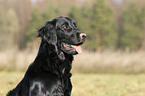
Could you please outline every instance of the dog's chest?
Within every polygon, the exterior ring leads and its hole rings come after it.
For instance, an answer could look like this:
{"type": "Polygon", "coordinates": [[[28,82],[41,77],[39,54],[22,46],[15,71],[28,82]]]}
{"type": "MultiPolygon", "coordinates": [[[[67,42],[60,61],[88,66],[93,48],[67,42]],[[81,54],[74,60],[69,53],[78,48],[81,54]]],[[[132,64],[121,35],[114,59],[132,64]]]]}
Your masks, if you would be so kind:
{"type": "Polygon", "coordinates": [[[33,81],[33,82],[30,87],[29,96],[64,96],[64,94],[62,86],[61,81],[57,80],[59,81],[51,81],[49,80],[48,82],[40,81],[33,81]]]}

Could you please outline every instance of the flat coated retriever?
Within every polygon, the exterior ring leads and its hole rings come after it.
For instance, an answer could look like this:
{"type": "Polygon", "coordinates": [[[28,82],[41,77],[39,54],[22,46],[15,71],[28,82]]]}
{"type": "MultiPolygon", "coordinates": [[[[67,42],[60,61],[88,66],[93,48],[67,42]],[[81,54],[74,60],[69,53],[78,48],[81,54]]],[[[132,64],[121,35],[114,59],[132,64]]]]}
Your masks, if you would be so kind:
{"type": "Polygon", "coordinates": [[[77,28],[76,23],[71,19],[67,17],[59,17],[47,22],[46,23],[43,27],[38,30],[38,36],[42,38],[40,47],[38,53],[35,60],[34,61],[29,67],[25,74],[24,78],[21,81],[16,87],[16,88],[9,92],[8,92],[7,96],[70,96],[71,94],[72,86],[71,81],[70,79],[71,75],[70,71],[72,66],[73,55],[79,54],[81,50],[82,49],[78,46],[84,43],[86,36],[86,34],[81,31],[77,28]]]}

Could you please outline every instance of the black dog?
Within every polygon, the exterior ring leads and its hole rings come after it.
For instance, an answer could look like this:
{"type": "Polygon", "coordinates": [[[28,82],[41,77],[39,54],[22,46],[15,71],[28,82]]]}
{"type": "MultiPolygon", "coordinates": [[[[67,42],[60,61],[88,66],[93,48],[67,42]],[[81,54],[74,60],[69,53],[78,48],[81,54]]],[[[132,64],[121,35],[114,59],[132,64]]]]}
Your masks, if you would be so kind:
{"type": "Polygon", "coordinates": [[[9,96],[70,96],[71,94],[72,86],[70,78],[71,76],[70,70],[72,65],[71,64],[73,59],[73,55],[74,55],[78,54],[80,49],[79,45],[83,44],[85,40],[86,36],[86,34],[80,31],[77,27],[75,22],[69,18],[67,17],[59,17],[57,18],[56,18],[51,21],[46,22],[46,23],[42,28],[38,30],[39,34],[39,37],[43,38],[42,39],[42,40],[37,57],[34,61],[29,67],[24,77],[20,83],[16,86],[16,88],[11,91],[6,95],[9,96]]]}

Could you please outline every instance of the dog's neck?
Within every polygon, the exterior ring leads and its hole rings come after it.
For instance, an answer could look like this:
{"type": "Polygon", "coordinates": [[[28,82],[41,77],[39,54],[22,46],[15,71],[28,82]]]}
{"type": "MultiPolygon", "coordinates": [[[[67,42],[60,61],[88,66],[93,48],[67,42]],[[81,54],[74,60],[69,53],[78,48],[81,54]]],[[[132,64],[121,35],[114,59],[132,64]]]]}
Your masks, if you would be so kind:
{"type": "Polygon", "coordinates": [[[73,55],[72,55],[65,53],[64,52],[66,59],[64,60],[60,60],[57,55],[57,54],[52,51],[51,46],[52,45],[50,45],[45,41],[42,40],[39,50],[38,54],[35,60],[35,62],[38,62],[40,64],[45,64],[43,65],[38,65],[41,66],[43,69],[44,67],[44,70],[51,72],[53,72],[55,74],[60,75],[69,73],[71,69],[71,64],[73,59],[73,55]]]}

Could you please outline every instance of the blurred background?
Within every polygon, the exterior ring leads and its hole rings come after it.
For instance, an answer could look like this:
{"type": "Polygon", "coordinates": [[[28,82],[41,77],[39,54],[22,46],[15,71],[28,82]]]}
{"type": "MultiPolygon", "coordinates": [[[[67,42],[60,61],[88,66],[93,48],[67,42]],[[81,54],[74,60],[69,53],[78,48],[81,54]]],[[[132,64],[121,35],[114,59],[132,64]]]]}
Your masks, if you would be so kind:
{"type": "Polygon", "coordinates": [[[87,33],[87,39],[83,46],[82,44],[83,53],[76,56],[73,65],[72,73],[74,73],[73,81],[76,86],[73,92],[73,96],[145,96],[145,83],[142,82],[145,81],[145,20],[145,0],[0,0],[0,79],[1,77],[0,83],[3,84],[1,87],[8,86],[7,88],[0,91],[0,96],[3,96],[7,91],[15,86],[21,79],[30,63],[32,63],[36,56],[39,46],[41,39],[37,37],[37,29],[41,28],[46,22],[56,17],[62,16],[66,16],[71,18],[75,20],[80,30],[87,33]],[[122,82],[117,85],[113,82],[118,81],[122,82]],[[90,84],[90,87],[86,88],[81,86],[87,86],[90,84]],[[117,87],[111,87],[111,89],[109,84],[113,85],[117,87]],[[89,82],[95,82],[92,85],[89,82]],[[9,82],[5,80],[9,78],[9,82]],[[130,80],[134,80],[131,84],[130,80]],[[121,90],[121,87],[126,88],[121,90]],[[118,88],[118,91],[114,90],[118,88]],[[87,80],[83,82],[83,80],[87,80]],[[106,91],[102,90],[105,89],[106,91]]]}

